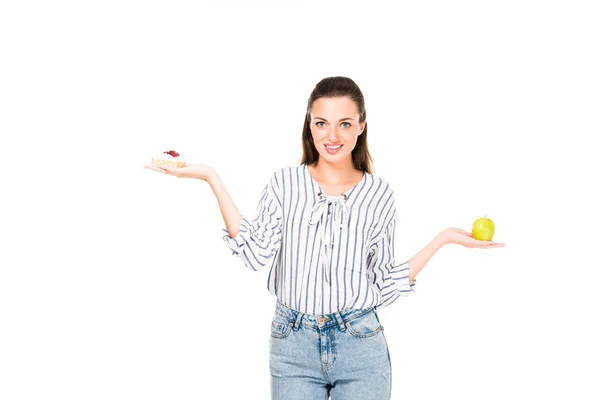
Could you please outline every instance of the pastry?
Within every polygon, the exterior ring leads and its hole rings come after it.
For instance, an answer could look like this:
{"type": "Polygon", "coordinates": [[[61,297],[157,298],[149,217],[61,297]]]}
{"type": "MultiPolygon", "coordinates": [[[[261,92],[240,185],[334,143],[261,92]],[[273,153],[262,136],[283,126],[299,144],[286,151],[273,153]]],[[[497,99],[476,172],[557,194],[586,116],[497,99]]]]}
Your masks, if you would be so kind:
{"type": "Polygon", "coordinates": [[[171,151],[166,151],[162,153],[157,154],[152,157],[152,165],[160,167],[164,166],[176,168],[180,168],[185,166],[186,162],[175,150],[169,150],[171,151]]]}

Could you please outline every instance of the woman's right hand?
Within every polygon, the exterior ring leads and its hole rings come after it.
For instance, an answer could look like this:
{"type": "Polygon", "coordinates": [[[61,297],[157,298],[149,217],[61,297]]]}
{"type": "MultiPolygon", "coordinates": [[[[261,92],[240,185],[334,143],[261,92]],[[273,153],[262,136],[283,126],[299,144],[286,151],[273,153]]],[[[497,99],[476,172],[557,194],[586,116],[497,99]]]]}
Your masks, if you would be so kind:
{"type": "Polygon", "coordinates": [[[211,167],[205,164],[199,163],[185,165],[185,166],[180,168],[176,168],[163,166],[160,167],[152,165],[145,165],[143,169],[148,169],[165,174],[179,177],[180,178],[193,178],[200,179],[206,181],[212,176],[215,172],[211,167]]]}

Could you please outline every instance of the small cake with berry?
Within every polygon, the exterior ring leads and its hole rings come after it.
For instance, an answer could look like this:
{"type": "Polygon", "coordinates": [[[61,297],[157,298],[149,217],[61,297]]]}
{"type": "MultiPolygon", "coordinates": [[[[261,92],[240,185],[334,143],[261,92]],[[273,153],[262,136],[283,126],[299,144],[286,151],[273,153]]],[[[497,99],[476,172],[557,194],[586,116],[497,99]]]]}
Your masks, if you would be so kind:
{"type": "Polygon", "coordinates": [[[180,155],[180,154],[173,150],[170,150],[156,155],[152,157],[152,165],[160,167],[164,166],[169,167],[180,168],[185,166],[186,162],[180,155]]]}

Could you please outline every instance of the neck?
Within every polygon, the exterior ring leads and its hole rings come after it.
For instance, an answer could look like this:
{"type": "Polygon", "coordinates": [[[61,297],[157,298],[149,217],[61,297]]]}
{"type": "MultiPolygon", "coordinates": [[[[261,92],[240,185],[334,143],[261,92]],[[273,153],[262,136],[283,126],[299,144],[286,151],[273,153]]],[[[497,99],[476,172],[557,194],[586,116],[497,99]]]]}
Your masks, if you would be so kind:
{"type": "Polygon", "coordinates": [[[335,184],[349,182],[355,180],[357,170],[354,166],[351,159],[336,163],[331,163],[320,158],[313,166],[313,169],[320,178],[321,176],[321,180],[331,184],[335,184]]]}

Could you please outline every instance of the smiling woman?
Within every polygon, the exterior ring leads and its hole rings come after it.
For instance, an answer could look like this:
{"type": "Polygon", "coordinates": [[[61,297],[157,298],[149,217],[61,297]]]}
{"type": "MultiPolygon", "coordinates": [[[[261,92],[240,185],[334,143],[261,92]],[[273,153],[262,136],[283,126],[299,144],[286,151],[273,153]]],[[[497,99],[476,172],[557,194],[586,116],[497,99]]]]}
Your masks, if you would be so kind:
{"type": "Polygon", "coordinates": [[[368,150],[367,141],[367,127],[365,103],[363,93],[354,81],[345,77],[332,77],[324,79],[317,84],[308,101],[302,135],[303,151],[302,163],[317,167],[314,175],[326,177],[332,184],[334,180],[340,181],[357,176],[356,170],[371,173],[371,157],[368,150]],[[319,156],[323,156],[323,162],[319,165],[319,156]]]}
{"type": "Polygon", "coordinates": [[[271,324],[270,351],[271,393],[273,399],[304,399],[325,398],[350,400],[355,399],[389,399],[391,395],[391,359],[377,311],[414,292],[417,274],[440,248],[450,243],[479,248],[501,247],[503,245],[474,239],[469,233],[457,228],[447,228],[410,259],[395,259],[396,198],[393,188],[386,180],[371,174],[371,157],[368,150],[366,110],[362,93],[355,81],[345,77],[331,77],[320,80],[308,100],[302,136],[303,155],[301,165],[276,169],[264,187],[253,218],[240,214],[215,170],[204,164],[193,164],[178,168],[150,166],[156,171],[181,177],[202,179],[209,183],[217,198],[225,224],[221,236],[232,254],[238,257],[246,267],[255,271],[265,268],[269,270],[267,288],[278,299],[271,324]]]}
{"type": "Polygon", "coordinates": [[[366,122],[360,123],[360,117],[356,106],[354,102],[351,98],[344,96],[345,97],[321,98],[313,102],[311,113],[309,115],[311,119],[311,135],[313,144],[315,144],[318,152],[324,155],[320,150],[325,150],[327,154],[335,155],[339,154],[342,158],[345,151],[350,153],[355,146],[358,138],[363,132],[366,122]],[[353,117],[346,116],[351,114],[353,117]],[[341,148],[345,146],[345,150],[341,148]]]}

